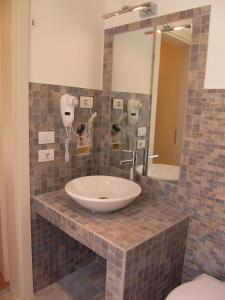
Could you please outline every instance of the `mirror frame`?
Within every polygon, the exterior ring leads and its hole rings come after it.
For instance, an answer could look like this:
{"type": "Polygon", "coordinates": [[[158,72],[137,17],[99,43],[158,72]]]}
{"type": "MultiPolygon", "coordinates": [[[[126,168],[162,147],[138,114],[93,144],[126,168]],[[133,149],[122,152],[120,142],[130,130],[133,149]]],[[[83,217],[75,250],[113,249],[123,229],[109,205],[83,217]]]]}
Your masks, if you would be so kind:
{"type": "MultiPolygon", "coordinates": [[[[196,105],[194,99],[204,97],[204,85],[206,69],[208,45],[211,5],[208,6],[205,6],[156,17],[108,29],[105,30],[104,49],[103,74],[103,101],[102,105],[104,130],[101,143],[102,145],[101,162],[102,166],[110,166],[109,156],[110,130],[111,99],[112,97],[111,89],[112,79],[112,67],[113,63],[112,59],[113,55],[113,43],[114,35],[146,28],[155,28],[155,27],[174,22],[191,20],[192,26],[192,38],[190,64],[188,78],[188,96],[186,102],[185,122],[183,138],[183,142],[181,160],[181,167],[180,176],[177,187],[184,191],[186,184],[186,180],[188,172],[191,142],[197,136],[199,128],[194,128],[197,118],[199,117],[195,111],[196,105]]],[[[121,170],[121,176],[125,175],[124,170],[121,170]]],[[[164,183],[173,186],[171,183],[164,183]]]]}

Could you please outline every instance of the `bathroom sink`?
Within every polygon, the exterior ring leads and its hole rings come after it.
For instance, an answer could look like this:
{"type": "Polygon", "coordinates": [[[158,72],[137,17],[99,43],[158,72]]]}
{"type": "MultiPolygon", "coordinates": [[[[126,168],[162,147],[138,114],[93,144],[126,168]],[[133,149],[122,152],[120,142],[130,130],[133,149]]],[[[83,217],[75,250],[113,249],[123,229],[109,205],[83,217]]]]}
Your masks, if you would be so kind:
{"type": "Polygon", "coordinates": [[[66,193],[76,202],[83,207],[92,211],[99,212],[111,212],[117,210],[126,206],[132,202],[135,198],[141,194],[141,187],[134,182],[129,180],[117,177],[107,176],[87,176],[75,179],[66,184],[65,189],[66,193]]]}

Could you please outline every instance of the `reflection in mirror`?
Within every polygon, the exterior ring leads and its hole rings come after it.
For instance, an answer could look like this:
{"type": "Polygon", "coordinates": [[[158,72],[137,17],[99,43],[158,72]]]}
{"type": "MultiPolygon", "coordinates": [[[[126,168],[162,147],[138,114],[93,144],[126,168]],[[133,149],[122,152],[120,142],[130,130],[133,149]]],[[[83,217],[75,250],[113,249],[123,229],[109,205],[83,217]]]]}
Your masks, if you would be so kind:
{"type": "Polygon", "coordinates": [[[176,26],[168,25],[157,31],[156,38],[156,56],[158,56],[158,61],[156,58],[154,69],[154,77],[153,84],[154,94],[152,100],[152,107],[150,124],[149,153],[158,155],[159,157],[153,160],[148,160],[148,167],[146,171],[146,175],[176,184],[179,178],[184,124],[185,114],[185,106],[187,95],[188,73],[192,32],[190,24],[183,26],[176,26]]]}
{"type": "MultiPolygon", "coordinates": [[[[143,158],[143,149],[148,143],[149,131],[149,123],[151,96],[151,88],[153,61],[154,45],[154,33],[150,36],[145,34],[147,29],[115,34],[113,41],[113,55],[111,92],[112,100],[111,123],[111,137],[110,162],[113,166],[130,169],[130,163],[120,164],[121,160],[125,160],[131,158],[131,153],[124,152],[123,150],[136,150],[137,146],[137,129],[143,126],[145,133],[141,139],[145,142],[137,148],[143,148],[137,150],[138,164],[142,164],[143,158]]],[[[148,30],[154,30],[150,28],[148,30]]]]}
{"type": "Polygon", "coordinates": [[[114,35],[113,46],[113,57],[112,80],[112,91],[134,93],[147,94],[151,94],[152,67],[153,61],[153,45],[154,35],[146,35],[146,29],[144,30],[138,30],[114,35]]]}
{"type": "Polygon", "coordinates": [[[135,150],[137,154],[136,171],[143,175],[177,184],[179,178],[185,108],[187,89],[191,39],[192,35],[191,25],[174,24],[155,29],[151,28],[147,29],[115,34],[113,41],[113,55],[111,91],[112,102],[111,119],[111,137],[110,160],[111,165],[130,170],[132,153],[125,152],[122,150],[135,150]],[[152,154],[158,154],[158,159],[147,159],[152,154]],[[124,160],[128,162],[120,164],[124,160]]]}

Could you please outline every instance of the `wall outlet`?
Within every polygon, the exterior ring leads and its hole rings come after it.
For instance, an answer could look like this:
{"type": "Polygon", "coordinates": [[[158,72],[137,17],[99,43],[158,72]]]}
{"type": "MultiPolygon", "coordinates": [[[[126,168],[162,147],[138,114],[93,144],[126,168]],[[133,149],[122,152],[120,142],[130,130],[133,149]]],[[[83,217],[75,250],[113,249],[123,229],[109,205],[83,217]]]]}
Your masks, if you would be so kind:
{"type": "Polygon", "coordinates": [[[55,143],[55,132],[53,131],[46,131],[42,132],[38,132],[38,143],[41,144],[50,144],[55,143]]]}
{"type": "Polygon", "coordinates": [[[146,140],[138,140],[137,143],[137,148],[138,150],[143,149],[145,149],[146,145],[146,140]]]}
{"type": "Polygon", "coordinates": [[[38,153],[38,162],[46,162],[53,161],[54,159],[54,149],[49,149],[45,150],[39,150],[38,153]]]}
{"type": "Polygon", "coordinates": [[[118,109],[123,110],[123,99],[113,99],[113,109],[118,109]]]}
{"type": "Polygon", "coordinates": [[[81,96],[80,99],[80,108],[93,108],[93,97],[89,97],[81,96]]]}
{"type": "Polygon", "coordinates": [[[145,127],[139,127],[138,130],[138,134],[137,132],[138,137],[141,137],[146,136],[147,128],[145,127]]]}

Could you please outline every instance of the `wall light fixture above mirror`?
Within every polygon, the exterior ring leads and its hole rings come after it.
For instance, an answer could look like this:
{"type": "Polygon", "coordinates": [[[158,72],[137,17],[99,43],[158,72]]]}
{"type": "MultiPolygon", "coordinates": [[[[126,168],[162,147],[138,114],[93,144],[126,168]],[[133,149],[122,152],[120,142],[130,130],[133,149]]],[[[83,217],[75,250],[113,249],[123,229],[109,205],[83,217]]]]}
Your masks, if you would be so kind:
{"type": "Polygon", "coordinates": [[[131,6],[129,5],[125,5],[120,8],[122,9],[109,13],[103,15],[103,19],[107,19],[113,17],[126,13],[134,11],[139,11],[140,13],[140,17],[142,18],[151,17],[152,15],[156,15],[158,11],[158,5],[152,2],[147,2],[143,3],[131,6]]]}

